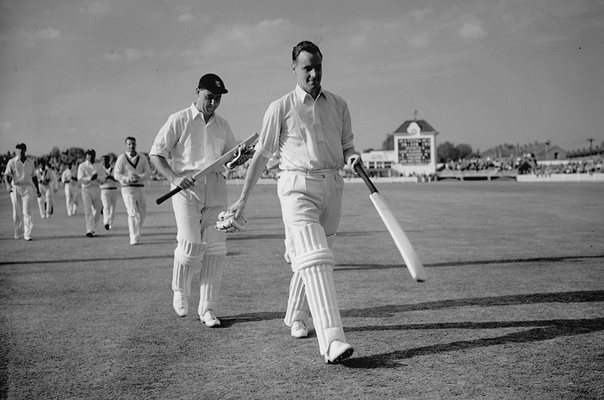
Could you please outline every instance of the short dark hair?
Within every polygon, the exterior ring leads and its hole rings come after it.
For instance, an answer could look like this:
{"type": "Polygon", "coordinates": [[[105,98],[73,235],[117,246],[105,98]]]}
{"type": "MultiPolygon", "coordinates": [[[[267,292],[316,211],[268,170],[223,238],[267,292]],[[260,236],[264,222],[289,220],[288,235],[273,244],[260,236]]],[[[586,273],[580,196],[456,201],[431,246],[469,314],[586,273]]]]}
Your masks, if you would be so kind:
{"type": "Polygon", "coordinates": [[[313,43],[309,41],[302,41],[293,47],[292,54],[292,61],[295,62],[302,51],[306,51],[312,54],[318,54],[323,60],[323,57],[321,52],[318,46],[313,43]]]}
{"type": "Polygon", "coordinates": [[[88,149],[85,153],[85,155],[91,154],[89,155],[96,157],[96,151],[93,149],[88,149]]]}
{"type": "Polygon", "coordinates": [[[132,137],[133,136],[129,136],[125,138],[125,142],[129,141],[127,140],[131,140],[135,142],[136,142],[136,138],[132,137]]]}
{"type": "Polygon", "coordinates": [[[27,147],[25,143],[20,143],[18,144],[17,144],[15,148],[20,149],[27,150],[27,147]]]}

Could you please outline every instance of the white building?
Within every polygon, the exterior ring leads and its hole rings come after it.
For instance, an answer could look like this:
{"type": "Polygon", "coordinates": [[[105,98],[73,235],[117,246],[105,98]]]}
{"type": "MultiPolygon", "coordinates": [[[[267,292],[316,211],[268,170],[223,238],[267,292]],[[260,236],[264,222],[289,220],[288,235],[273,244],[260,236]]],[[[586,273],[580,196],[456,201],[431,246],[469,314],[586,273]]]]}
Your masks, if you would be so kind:
{"type": "Polygon", "coordinates": [[[431,125],[424,120],[413,119],[406,121],[392,133],[394,145],[394,150],[380,150],[363,153],[362,158],[366,169],[374,174],[390,176],[396,175],[409,176],[434,175],[436,172],[436,135],[438,134],[431,125]]]}

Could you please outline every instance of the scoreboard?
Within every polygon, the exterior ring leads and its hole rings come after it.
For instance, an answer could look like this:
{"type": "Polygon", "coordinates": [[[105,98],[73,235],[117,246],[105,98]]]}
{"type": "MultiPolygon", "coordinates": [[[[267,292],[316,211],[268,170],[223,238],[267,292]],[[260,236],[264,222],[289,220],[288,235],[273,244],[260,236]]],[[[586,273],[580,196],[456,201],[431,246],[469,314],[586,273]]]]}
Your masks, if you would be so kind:
{"type": "Polygon", "coordinates": [[[427,164],[431,163],[431,138],[398,138],[398,163],[410,165],[427,164]]]}

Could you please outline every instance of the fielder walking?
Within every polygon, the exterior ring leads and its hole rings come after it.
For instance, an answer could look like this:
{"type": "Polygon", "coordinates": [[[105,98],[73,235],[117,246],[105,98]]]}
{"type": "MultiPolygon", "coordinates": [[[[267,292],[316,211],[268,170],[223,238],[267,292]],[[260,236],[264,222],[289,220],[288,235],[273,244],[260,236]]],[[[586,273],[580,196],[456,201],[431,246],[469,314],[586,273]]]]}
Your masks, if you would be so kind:
{"type": "Polygon", "coordinates": [[[14,228],[14,239],[17,240],[23,238],[28,241],[32,240],[32,230],[33,226],[32,211],[32,205],[35,200],[34,195],[40,198],[41,196],[35,170],[35,165],[32,159],[26,155],[27,146],[23,143],[16,145],[17,152],[16,156],[8,161],[4,176],[4,180],[11,199],[12,205],[14,228]]]}
{"type": "Polygon", "coordinates": [[[102,163],[106,178],[104,182],[100,184],[101,190],[101,199],[103,210],[103,221],[105,230],[109,230],[112,228],[115,215],[115,211],[117,200],[117,195],[118,183],[114,176],[114,167],[112,164],[111,155],[104,155],[102,158],[102,163]]]}
{"type": "Polygon", "coordinates": [[[80,183],[85,217],[86,232],[86,236],[91,238],[96,236],[96,229],[100,220],[102,207],[100,183],[105,182],[105,173],[104,169],[100,164],[95,162],[96,154],[95,150],[90,149],[85,152],[86,160],[79,165],[77,179],[80,183]]]}
{"type": "Polygon", "coordinates": [[[64,185],[65,200],[66,204],[67,215],[72,216],[76,215],[77,211],[78,204],[77,193],[77,171],[73,172],[73,164],[70,162],[63,171],[61,175],[61,180],[64,185]]]}
{"type": "Polygon", "coordinates": [[[136,148],[136,139],[130,136],[125,139],[127,152],[118,156],[115,166],[114,173],[115,178],[121,185],[121,193],[127,211],[130,242],[130,245],[135,245],[140,241],[141,231],[146,215],[146,201],[142,190],[144,186],[144,181],[148,179],[150,175],[150,168],[148,160],[144,155],[137,153],[136,148]]]}
{"type": "Polygon", "coordinates": [[[354,348],[346,342],[339,310],[333,278],[333,266],[335,262],[331,247],[340,221],[343,180],[339,173],[346,163],[351,167],[362,160],[354,147],[350,116],[347,103],[340,97],[321,88],[323,57],[319,48],[311,42],[303,41],[294,47],[292,53],[292,68],[297,79],[297,84],[294,90],[270,104],[264,116],[260,137],[247,173],[240,197],[228,210],[237,218],[242,215],[252,190],[270,158],[278,154],[282,172],[278,182],[278,191],[287,240],[286,247],[294,273],[290,285],[290,294],[285,322],[291,329],[292,336],[303,337],[308,335],[306,324],[310,310],[319,344],[319,350],[327,363],[337,363],[351,356],[354,348]]]}
{"type": "Polygon", "coordinates": [[[58,180],[55,171],[49,166],[47,161],[43,159],[40,159],[36,173],[40,191],[42,196],[38,198],[38,206],[41,218],[46,219],[50,218],[54,210],[54,195],[58,188],[58,180]]]}
{"type": "Polygon", "coordinates": [[[221,172],[212,172],[197,181],[192,180],[192,175],[217,159],[237,144],[228,122],[215,112],[221,103],[222,94],[228,93],[221,78],[214,74],[207,74],[202,76],[196,89],[196,99],[190,107],[172,114],[159,131],[149,152],[151,161],[156,168],[171,184],[172,189],[179,187],[183,190],[172,197],[172,204],[177,226],[177,244],[174,255],[172,286],[173,292],[173,307],[177,314],[183,317],[187,315],[189,310],[188,300],[194,275],[200,276],[200,302],[198,308],[198,314],[207,327],[220,326],[220,321],[216,316],[223,270],[227,254],[226,241],[226,234],[215,229],[218,214],[227,207],[227,195],[225,179],[221,172]]]}

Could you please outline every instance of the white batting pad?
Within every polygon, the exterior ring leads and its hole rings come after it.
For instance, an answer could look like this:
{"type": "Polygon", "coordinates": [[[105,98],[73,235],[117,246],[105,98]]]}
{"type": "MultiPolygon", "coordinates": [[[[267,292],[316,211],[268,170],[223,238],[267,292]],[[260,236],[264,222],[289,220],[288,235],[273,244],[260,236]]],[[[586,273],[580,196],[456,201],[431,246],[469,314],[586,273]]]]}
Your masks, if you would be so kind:
{"type": "Polygon", "coordinates": [[[203,256],[203,251],[204,247],[202,243],[195,243],[184,240],[179,240],[176,248],[174,254],[173,276],[172,283],[172,290],[180,290],[188,297],[190,294],[191,281],[196,272],[198,272],[201,267],[201,260],[203,256]]]}
{"type": "Polygon", "coordinates": [[[306,268],[300,271],[304,282],[307,298],[319,344],[320,354],[324,355],[327,351],[331,342],[336,339],[345,342],[345,338],[336,295],[335,286],[333,280],[333,265],[325,264],[306,268]]]}
{"type": "Polygon", "coordinates": [[[198,309],[198,315],[203,316],[206,311],[210,309],[216,311],[218,304],[220,290],[222,278],[223,268],[225,264],[226,256],[224,255],[215,256],[206,254],[203,259],[201,268],[200,289],[200,301],[198,309]]]}
{"type": "Polygon", "coordinates": [[[305,225],[296,232],[294,236],[295,260],[292,266],[292,270],[299,271],[314,265],[320,265],[324,264],[335,265],[335,260],[332,251],[329,249],[324,230],[320,224],[315,223],[305,225]]]}
{"type": "Polygon", "coordinates": [[[306,297],[306,294],[302,277],[299,272],[294,272],[294,273],[290,282],[288,304],[286,314],[284,320],[285,325],[291,327],[294,321],[301,320],[307,322],[310,310],[306,297]]]}

